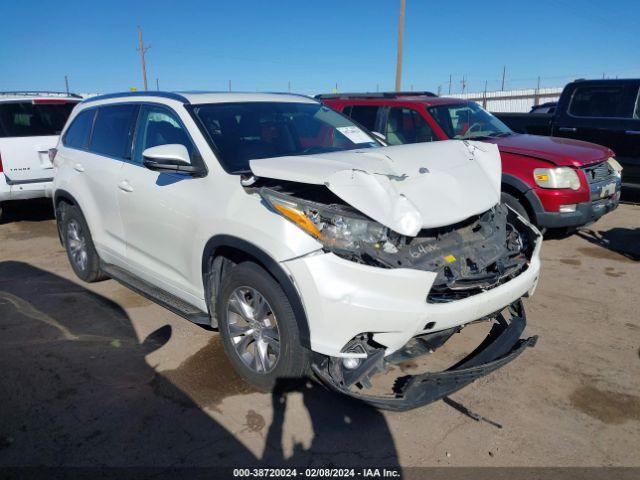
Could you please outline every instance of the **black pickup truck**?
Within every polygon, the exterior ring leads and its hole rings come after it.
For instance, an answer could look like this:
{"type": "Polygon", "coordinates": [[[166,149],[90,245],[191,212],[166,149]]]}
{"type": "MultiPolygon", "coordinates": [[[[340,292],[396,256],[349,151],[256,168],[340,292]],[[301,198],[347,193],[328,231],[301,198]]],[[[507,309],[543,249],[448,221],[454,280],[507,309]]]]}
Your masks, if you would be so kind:
{"type": "Polygon", "coordinates": [[[566,85],[560,97],[554,114],[528,113],[494,113],[497,117],[513,130],[517,132],[582,140],[606,146],[616,152],[616,158],[623,167],[622,178],[623,187],[631,188],[640,190],[640,79],[628,79],[624,80],[578,80],[566,85]]]}

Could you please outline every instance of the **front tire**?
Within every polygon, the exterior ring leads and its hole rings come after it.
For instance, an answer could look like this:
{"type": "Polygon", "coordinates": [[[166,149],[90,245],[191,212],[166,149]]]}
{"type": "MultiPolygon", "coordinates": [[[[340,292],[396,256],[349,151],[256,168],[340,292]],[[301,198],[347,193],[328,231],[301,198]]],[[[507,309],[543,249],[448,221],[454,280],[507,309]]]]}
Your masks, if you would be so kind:
{"type": "Polygon", "coordinates": [[[92,240],[90,232],[84,217],[78,207],[74,205],[69,205],[63,210],[62,227],[62,234],[64,239],[64,243],[71,266],[77,276],[82,280],[90,283],[106,279],[100,268],[100,260],[92,240]]]}
{"type": "Polygon", "coordinates": [[[271,391],[279,379],[302,378],[308,371],[310,352],[301,345],[300,334],[294,313],[286,295],[275,279],[260,266],[252,262],[244,262],[233,267],[221,283],[216,304],[220,333],[225,351],[235,369],[247,382],[261,390],[271,391]]]}
{"type": "Polygon", "coordinates": [[[525,220],[530,221],[529,215],[526,209],[518,199],[512,195],[503,192],[501,195],[501,202],[509,206],[525,219],[525,220]]]}

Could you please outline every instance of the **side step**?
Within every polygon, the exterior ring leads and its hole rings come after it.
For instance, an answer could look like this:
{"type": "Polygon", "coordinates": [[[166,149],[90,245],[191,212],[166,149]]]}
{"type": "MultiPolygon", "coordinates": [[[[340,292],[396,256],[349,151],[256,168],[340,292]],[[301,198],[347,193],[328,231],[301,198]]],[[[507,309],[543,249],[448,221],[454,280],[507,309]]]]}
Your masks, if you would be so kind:
{"type": "Polygon", "coordinates": [[[176,314],[196,324],[211,326],[211,321],[208,313],[202,311],[198,308],[171,294],[154,286],[134,275],[114,265],[101,262],[101,270],[110,277],[130,289],[176,314]]]}

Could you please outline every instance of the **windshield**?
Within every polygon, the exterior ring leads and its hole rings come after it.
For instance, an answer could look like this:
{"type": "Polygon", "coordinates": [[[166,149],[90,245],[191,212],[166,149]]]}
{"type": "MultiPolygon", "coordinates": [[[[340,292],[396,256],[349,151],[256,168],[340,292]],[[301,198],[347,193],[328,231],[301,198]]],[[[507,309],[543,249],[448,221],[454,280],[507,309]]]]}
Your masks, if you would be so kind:
{"type": "Polygon", "coordinates": [[[376,147],[380,145],[366,132],[347,118],[325,106],[315,103],[261,102],[245,102],[196,105],[193,110],[219,154],[223,166],[228,172],[235,173],[249,170],[249,160],[294,155],[305,155],[359,148],[376,147]]]}
{"type": "Polygon", "coordinates": [[[452,105],[434,106],[428,108],[429,112],[443,130],[448,137],[454,139],[469,139],[485,137],[491,137],[506,136],[513,133],[507,126],[494,116],[479,106],[475,103],[469,103],[452,105]]]}
{"type": "Polygon", "coordinates": [[[59,135],[76,103],[77,102],[70,102],[50,104],[44,103],[41,104],[29,102],[9,102],[0,104],[0,137],[17,137],[46,136],[59,135]]]}

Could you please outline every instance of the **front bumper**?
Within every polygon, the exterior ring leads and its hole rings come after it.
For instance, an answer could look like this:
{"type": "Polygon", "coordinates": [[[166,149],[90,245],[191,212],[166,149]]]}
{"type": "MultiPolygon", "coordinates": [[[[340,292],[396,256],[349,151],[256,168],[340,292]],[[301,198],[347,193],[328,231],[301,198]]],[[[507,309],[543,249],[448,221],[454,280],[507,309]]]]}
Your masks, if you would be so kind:
{"type": "MultiPolygon", "coordinates": [[[[575,212],[566,213],[545,211],[539,200],[536,202],[530,202],[531,205],[540,205],[538,210],[534,206],[536,222],[539,227],[550,228],[579,227],[596,221],[607,213],[613,211],[619,204],[621,192],[621,182],[619,177],[615,177],[596,183],[590,184],[590,200],[586,202],[577,203],[575,212]],[[609,188],[610,184],[615,184],[615,190],[613,194],[601,198],[604,189],[609,188]]],[[[534,191],[530,190],[527,195],[535,195],[534,191]]]]}
{"type": "MultiPolygon", "coordinates": [[[[445,371],[406,376],[397,378],[389,395],[367,395],[353,389],[359,386],[368,385],[371,377],[385,370],[390,361],[385,360],[381,350],[372,351],[355,372],[343,369],[335,359],[323,358],[312,367],[317,378],[328,388],[381,409],[404,411],[428,404],[451,394],[478,379],[500,368],[518,357],[526,348],[536,346],[537,336],[521,339],[526,323],[526,316],[521,302],[517,302],[509,308],[511,317],[508,322],[502,314],[497,316],[497,321],[479,347],[463,360],[445,371]]],[[[412,349],[409,355],[400,355],[401,360],[412,359],[412,349]]],[[[446,342],[448,335],[442,343],[446,342]]]]}
{"type": "Polygon", "coordinates": [[[352,338],[362,333],[372,333],[374,341],[386,347],[385,356],[401,348],[413,337],[457,327],[493,314],[523,297],[532,294],[537,284],[540,267],[539,253],[541,242],[539,238],[527,269],[516,277],[494,288],[466,298],[446,303],[427,303],[427,297],[436,275],[432,272],[401,268],[395,269],[386,269],[360,264],[343,259],[331,253],[319,253],[290,260],[282,263],[293,279],[304,306],[309,326],[311,350],[332,357],[356,357],[360,355],[342,352],[343,348],[352,338]]]}
{"type": "Polygon", "coordinates": [[[617,208],[620,198],[620,194],[618,191],[614,196],[605,199],[580,203],[576,205],[576,211],[571,213],[549,212],[542,212],[537,214],[536,218],[538,226],[545,228],[579,227],[596,221],[607,213],[612,211],[617,208]]]}

